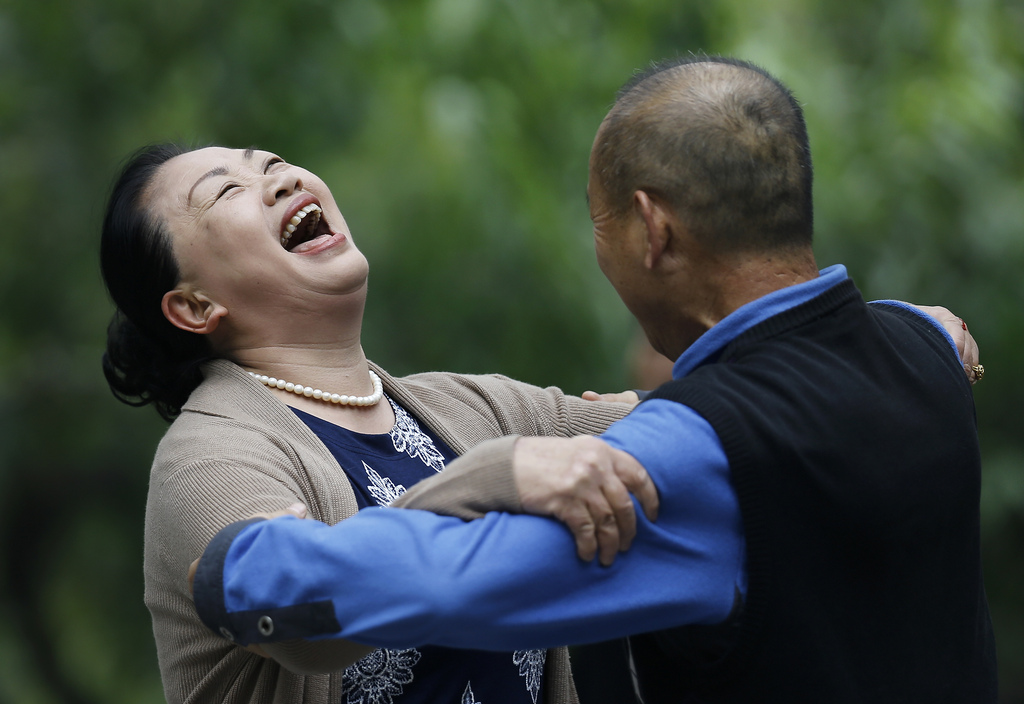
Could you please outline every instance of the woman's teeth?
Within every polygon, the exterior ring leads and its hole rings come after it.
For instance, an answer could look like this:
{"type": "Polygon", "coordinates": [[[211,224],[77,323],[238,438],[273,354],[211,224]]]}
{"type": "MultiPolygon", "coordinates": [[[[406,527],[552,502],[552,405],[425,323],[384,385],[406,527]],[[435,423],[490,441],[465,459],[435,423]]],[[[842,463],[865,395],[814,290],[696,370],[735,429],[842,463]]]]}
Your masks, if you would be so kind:
{"type": "Polygon", "coordinates": [[[300,210],[293,216],[281,235],[280,239],[281,245],[287,249],[290,240],[296,231],[299,225],[308,214],[314,214],[313,220],[308,225],[307,232],[313,232],[318,224],[322,211],[318,205],[311,203],[300,210]]]}

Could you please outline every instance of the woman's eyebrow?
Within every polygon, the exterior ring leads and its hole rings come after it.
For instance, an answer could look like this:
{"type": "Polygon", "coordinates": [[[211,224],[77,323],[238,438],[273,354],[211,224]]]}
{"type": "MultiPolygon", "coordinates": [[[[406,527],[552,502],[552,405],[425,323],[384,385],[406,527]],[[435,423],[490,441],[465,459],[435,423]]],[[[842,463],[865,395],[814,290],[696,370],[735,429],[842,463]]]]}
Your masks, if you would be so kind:
{"type": "MultiPolygon", "coordinates": [[[[186,201],[187,205],[191,206],[191,201],[193,193],[197,186],[203,181],[211,177],[224,175],[228,175],[228,169],[223,166],[213,168],[198,179],[189,190],[186,201]]],[[[251,161],[256,150],[255,147],[250,147],[244,150],[243,157],[244,161],[251,161]]]]}
{"type": "Polygon", "coordinates": [[[186,204],[190,206],[193,193],[196,188],[200,183],[209,178],[222,175],[228,175],[228,169],[224,165],[210,170],[198,179],[192,186],[187,195],[186,204]]]}

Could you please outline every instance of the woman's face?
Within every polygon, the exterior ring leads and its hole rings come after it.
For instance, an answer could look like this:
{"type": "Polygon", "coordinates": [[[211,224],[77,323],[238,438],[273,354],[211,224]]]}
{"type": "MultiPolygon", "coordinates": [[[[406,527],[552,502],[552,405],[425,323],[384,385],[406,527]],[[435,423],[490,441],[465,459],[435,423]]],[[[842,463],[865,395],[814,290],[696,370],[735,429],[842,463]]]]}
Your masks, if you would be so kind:
{"type": "Polygon", "coordinates": [[[181,276],[180,287],[203,295],[228,309],[231,319],[240,323],[262,316],[278,317],[327,303],[328,297],[365,291],[368,264],[353,242],[348,227],[327,186],[318,177],[267,152],[210,147],[170,158],[159,170],[147,193],[147,205],[166,225],[181,276]]]}

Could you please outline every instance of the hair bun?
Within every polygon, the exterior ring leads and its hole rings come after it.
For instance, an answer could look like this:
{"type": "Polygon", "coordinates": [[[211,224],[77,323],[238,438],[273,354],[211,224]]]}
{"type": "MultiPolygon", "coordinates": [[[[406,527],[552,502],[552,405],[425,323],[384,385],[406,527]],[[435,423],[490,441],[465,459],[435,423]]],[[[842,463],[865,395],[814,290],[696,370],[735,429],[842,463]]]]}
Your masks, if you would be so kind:
{"type": "Polygon", "coordinates": [[[107,330],[107,348],[102,360],[104,374],[115,397],[127,404],[135,407],[153,404],[163,419],[171,421],[180,413],[182,405],[202,379],[199,366],[209,358],[203,338],[180,330],[183,344],[193,343],[200,348],[182,355],[181,345],[167,345],[153,339],[121,313],[116,312],[107,330]]]}

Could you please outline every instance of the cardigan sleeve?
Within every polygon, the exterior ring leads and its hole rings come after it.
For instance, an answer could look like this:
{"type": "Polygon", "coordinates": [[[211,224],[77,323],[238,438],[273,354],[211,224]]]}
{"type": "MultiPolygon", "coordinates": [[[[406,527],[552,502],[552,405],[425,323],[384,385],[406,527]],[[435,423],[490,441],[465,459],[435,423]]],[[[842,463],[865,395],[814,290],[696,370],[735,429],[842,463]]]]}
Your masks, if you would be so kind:
{"type": "MultiPolygon", "coordinates": [[[[204,628],[196,615],[186,578],[190,562],[199,557],[210,539],[224,526],[258,513],[278,511],[297,501],[315,507],[311,486],[304,485],[287,448],[256,431],[216,417],[182,417],[161,443],[154,465],[146,516],[145,597],[153,618],[153,629],[167,702],[204,701],[247,701],[246,694],[224,695],[242,684],[260,691],[301,691],[311,685],[292,673],[281,671],[276,663],[240,649],[204,628]],[[232,674],[240,668],[250,673],[243,684],[232,674]]],[[[322,645],[314,654],[308,644],[284,643],[268,646],[273,657],[289,668],[303,672],[303,663],[317,653],[328,654],[340,668],[370,652],[368,647],[339,641],[325,649],[322,645]]]]}
{"type": "Polygon", "coordinates": [[[522,507],[514,479],[512,464],[514,445],[518,436],[507,436],[482,443],[452,463],[441,473],[417,484],[392,503],[392,507],[419,509],[469,520],[479,518],[489,511],[506,511],[512,513],[522,513],[522,507]]]}
{"type": "Polygon", "coordinates": [[[583,434],[598,435],[633,409],[631,404],[590,401],[566,394],[556,387],[540,388],[498,375],[482,376],[466,376],[430,374],[432,388],[439,388],[459,399],[464,396],[481,407],[481,412],[493,414],[499,426],[495,433],[505,436],[476,444],[439,474],[418,484],[393,503],[394,507],[423,509],[468,520],[479,518],[489,511],[523,512],[512,471],[512,456],[516,437],[523,435],[569,437],[583,434]]]}

